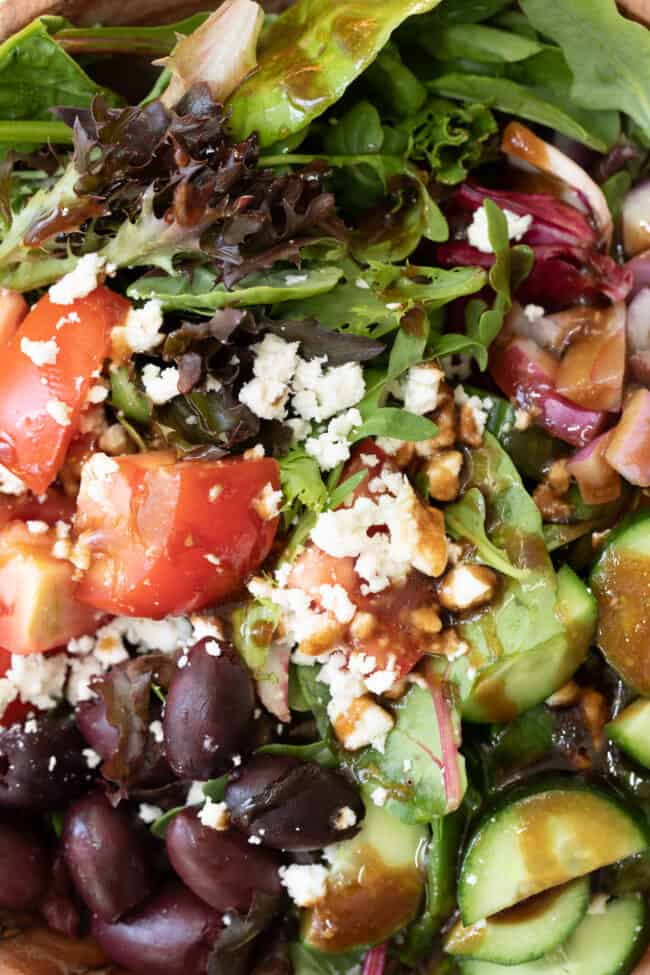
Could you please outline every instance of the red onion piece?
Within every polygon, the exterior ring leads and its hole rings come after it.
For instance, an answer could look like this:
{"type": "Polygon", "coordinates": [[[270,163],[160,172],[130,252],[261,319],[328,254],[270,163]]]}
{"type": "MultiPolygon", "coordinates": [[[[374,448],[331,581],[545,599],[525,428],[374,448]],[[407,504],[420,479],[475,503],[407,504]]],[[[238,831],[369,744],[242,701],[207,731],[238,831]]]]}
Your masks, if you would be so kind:
{"type": "Polygon", "coordinates": [[[612,432],[610,443],[605,452],[605,456],[610,465],[632,484],[644,487],[650,486],[650,392],[646,389],[638,389],[630,397],[625,405],[619,422],[612,432]]]}
{"type": "Polygon", "coordinates": [[[506,395],[535,415],[535,421],[553,436],[577,447],[581,447],[591,442],[604,428],[608,421],[608,415],[603,411],[587,410],[573,403],[557,392],[555,382],[558,364],[550,355],[539,348],[531,340],[516,338],[506,345],[496,347],[490,357],[490,372],[496,384],[506,395]]]}
{"type": "Polygon", "coordinates": [[[650,248],[628,261],[625,266],[627,273],[631,275],[632,286],[631,287],[631,296],[634,297],[642,289],[650,286],[650,248]]]}
{"type": "Polygon", "coordinates": [[[633,257],[647,250],[650,246],[650,181],[646,180],[634,187],[627,195],[624,202],[621,215],[623,243],[625,252],[628,257],[633,257]]]}
{"type": "Polygon", "coordinates": [[[612,430],[596,438],[588,445],[577,452],[567,463],[567,469],[575,478],[578,484],[582,499],[588,504],[601,504],[615,500],[620,497],[622,486],[620,475],[614,470],[605,457],[605,452],[611,440],[612,430]]]}
{"type": "Polygon", "coordinates": [[[622,402],[626,354],[626,307],[624,302],[618,302],[606,309],[589,309],[589,319],[583,331],[572,341],[568,350],[561,360],[556,379],[556,390],[575,403],[588,409],[619,412],[622,402]]]}
{"type": "Polygon", "coordinates": [[[592,310],[586,306],[580,306],[560,312],[535,316],[530,313],[531,306],[523,307],[517,302],[513,302],[513,306],[506,320],[505,327],[509,329],[516,335],[531,339],[542,348],[554,355],[560,356],[573,336],[585,327],[592,310]]]}
{"type": "Polygon", "coordinates": [[[532,166],[557,178],[577,191],[588,205],[597,228],[599,243],[609,246],[613,229],[612,217],[605,197],[601,189],[579,165],[555,147],[545,142],[519,122],[510,122],[504,132],[501,145],[502,151],[510,157],[532,166]]]}

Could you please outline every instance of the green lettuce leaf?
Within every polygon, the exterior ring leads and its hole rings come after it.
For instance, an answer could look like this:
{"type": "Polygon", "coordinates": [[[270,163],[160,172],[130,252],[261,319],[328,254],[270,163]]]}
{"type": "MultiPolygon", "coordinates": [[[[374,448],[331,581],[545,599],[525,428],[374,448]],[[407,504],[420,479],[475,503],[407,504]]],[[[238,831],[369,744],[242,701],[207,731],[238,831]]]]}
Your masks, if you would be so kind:
{"type": "Polygon", "coordinates": [[[510,578],[521,579],[525,577],[526,571],[513,565],[505,551],[497,546],[488,538],[486,530],[486,506],[484,497],[478,488],[470,488],[459,501],[445,508],[445,521],[448,531],[454,539],[469,541],[475,548],[478,561],[493,568],[510,578]]]}
{"type": "Polygon", "coordinates": [[[444,99],[430,98],[420,112],[400,123],[398,131],[408,133],[410,141],[409,158],[417,162],[424,161],[431,170],[438,182],[451,185],[463,182],[469,171],[482,162],[489,147],[489,141],[499,129],[491,110],[481,104],[459,105],[444,99]]]}
{"type": "Polygon", "coordinates": [[[536,29],[559,44],[573,73],[572,97],[583,107],[593,109],[611,109],[625,111],[637,124],[650,142],[650,32],[643,26],[624,17],[618,12],[615,0],[522,0],[521,6],[529,20],[536,29]]]}
{"type": "Polygon", "coordinates": [[[395,29],[408,17],[431,10],[441,0],[357,0],[352,6],[345,0],[331,0],[326,5],[320,0],[299,0],[273,22],[262,38],[258,54],[259,68],[235,93],[230,101],[232,131],[242,139],[257,130],[263,147],[302,129],[339,99],[354,79],[362,73],[381,51],[395,29]]]}

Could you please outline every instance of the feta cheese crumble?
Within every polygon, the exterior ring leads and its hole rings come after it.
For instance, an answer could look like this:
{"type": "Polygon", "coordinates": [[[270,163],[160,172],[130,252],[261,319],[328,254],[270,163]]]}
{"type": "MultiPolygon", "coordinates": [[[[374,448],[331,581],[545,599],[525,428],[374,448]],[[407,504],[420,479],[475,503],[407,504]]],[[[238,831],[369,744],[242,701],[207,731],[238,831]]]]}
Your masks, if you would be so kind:
{"type": "MultiPolygon", "coordinates": [[[[494,253],[492,246],[489,239],[487,213],[484,206],[480,206],[474,213],[472,221],[467,230],[467,237],[469,244],[483,253],[494,253]]],[[[533,222],[533,218],[531,214],[519,215],[507,209],[503,209],[507,224],[508,239],[519,241],[529,230],[533,222]]]]}
{"type": "Polygon", "coordinates": [[[198,814],[198,817],[203,826],[219,831],[224,831],[228,829],[230,823],[227,805],[225,802],[215,802],[211,798],[207,797],[201,809],[198,814]]]}
{"type": "Polygon", "coordinates": [[[144,353],[150,351],[158,346],[165,337],[160,330],[163,324],[162,306],[160,301],[156,299],[151,299],[141,308],[131,308],[124,324],[113,329],[113,341],[123,339],[132,353],[144,353]]]}
{"type": "Polygon", "coordinates": [[[294,393],[292,404],[294,409],[303,419],[321,421],[328,420],[336,414],[355,406],[365,395],[365,385],[361,366],[357,363],[346,363],[336,367],[325,368],[326,356],[306,361],[300,359],[294,377],[294,393]]]}
{"type": "Polygon", "coordinates": [[[178,385],[180,376],[178,368],[174,367],[162,368],[149,362],[142,371],[142,380],[145,391],[154,404],[161,405],[171,400],[179,394],[178,385]]]}
{"type": "Polygon", "coordinates": [[[297,366],[299,343],[286,341],[268,332],[261,342],[252,346],[255,356],[253,367],[253,379],[244,385],[240,391],[239,398],[254,414],[264,419],[283,419],[286,415],[286,404],[290,390],[290,383],[297,366]]]}
{"type": "Polygon", "coordinates": [[[71,420],[72,408],[59,399],[52,399],[47,401],[46,406],[46,411],[58,425],[65,427],[70,426],[71,420]]]}
{"type": "Polygon", "coordinates": [[[331,470],[339,464],[345,462],[350,456],[350,444],[348,439],[353,429],[361,425],[362,421],[361,415],[356,408],[352,408],[333,418],[329,423],[326,431],[322,433],[317,437],[309,437],[305,443],[305,451],[316,460],[322,470],[327,471],[331,470]]]}
{"type": "Polygon", "coordinates": [[[32,341],[24,335],[20,341],[20,348],[22,353],[34,363],[38,367],[55,364],[57,360],[59,348],[55,338],[41,341],[32,341]]]}
{"type": "Polygon", "coordinates": [[[7,495],[18,496],[23,494],[28,490],[23,481],[2,465],[0,465],[0,494],[5,494],[7,495]]]}
{"type": "Polygon", "coordinates": [[[282,885],[286,888],[292,901],[299,907],[311,907],[324,897],[327,890],[328,870],[320,864],[292,864],[280,868],[279,873],[282,885]]]}
{"type": "Polygon", "coordinates": [[[85,297],[98,287],[100,277],[106,272],[110,274],[111,268],[106,266],[105,258],[96,253],[91,253],[80,258],[74,270],[65,275],[59,282],[51,286],[49,290],[50,301],[54,304],[61,305],[71,305],[75,300],[85,297]]]}
{"type": "Polygon", "coordinates": [[[438,394],[440,381],[444,378],[444,373],[430,362],[412,366],[408,371],[406,377],[400,388],[405,410],[418,415],[425,415],[435,410],[438,402],[438,394]]]}
{"type": "Polygon", "coordinates": [[[140,803],[138,815],[139,819],[146,824],[152,824],[163,815],[163,811],[160,807],[146,803],[140,803]]]}

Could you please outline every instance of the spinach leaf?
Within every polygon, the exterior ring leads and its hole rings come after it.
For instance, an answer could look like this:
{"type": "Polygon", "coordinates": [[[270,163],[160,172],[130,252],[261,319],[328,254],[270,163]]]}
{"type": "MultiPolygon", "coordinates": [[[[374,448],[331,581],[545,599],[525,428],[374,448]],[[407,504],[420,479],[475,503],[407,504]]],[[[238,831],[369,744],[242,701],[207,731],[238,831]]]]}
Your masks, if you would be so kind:
{"type": "Polygon", "coordinates": [[[310,949],[302,942],[295,942],[290,945],[290,953],[294,975],[361,975],[361,966],[364,950],[349,952],[343,955],[325,955],[310,949]]]}
{"type": "Polygon", "coordinates": [[[426,88],[411,70],[403,63],[396,45],[389,42],[363,75],[363,81],[378,101],[397,117],[414,115],[422,107],[427,98],[426,88]]]}
{"type": "Polygon", "coordinates": [[[636,123],[650,142],[650,34],[646,28],[624,17],[618,12],[615,0],[522,0],[521,6],[528,19],[537,30],[559,44],[574,75],[572,95],[585,108],[624,110],[636,123]]]}
{"type": "Polygon", "coordinates": [[[488,20],[511,5],[511,0],[446,0],[441,6],[422,17],[422,20],[412,24],[408,24],[404,30],[408,30],[411,36],[419,35],[455,24],[473,24],[488,20]]]}
{"type": "Polygon", "coordinates": [[[142,300],[158,298],[166,309],[192,312],[209,316],[215,311],[224,307],[244,307],[262,304],[272,304],[320,295],[333,289],[344,273],[339,267],[326,266],[306,268],[299,272],[290,269],[255,272],[242,279],[236,286],[229,290],[221,283],[217,284],[214,274],[206,269],[197,269],[190,282],[185,276],[163,277],[145,276],[137,280],[128,288],[127,293],[131,298],[142,300]]]}
{"type": "Polygon", "coordinates": [[[345,0],[331,0],[326,5],[319,0],[299,0],[272,23],[262,37],[258,56],[259,68],[235,93],[228,104],[232,112],[231,127],[237,137],[244,138],[256,130],[264,147],[300,130],[338,100],[354,79],[363,72],[384,47],[392,32],[409,16],[426,12],[436,6],[439,0],[386,0],[379,4],[374,0],[357,0],[352,8],[345,0]]]}
{"type": "Polygon", "coordinates": [[[553,129],[600,152],[606,152],[612,143],[603,139],[600,125],[586,127],[582,112],[576,117],[566,108],[562,108],[527,86],[507,78],[467,73],[454,72],[441,75],[426,83],[430,90],[449,98],[456,98],[469,103],[479,102],[495,110],[526,119],[553,129]]]}
{"type": "Polygon", "coordinates": [[[293,745],[281,743],[267,745],[258,749],[258,753],[263,754],[289,756],[306,762],[311,761],[328,768],[334,768],[338,766],[338,760],[326,741],[321,740],[307,745],[293,745]]]}
{"type": "Polygon", "coordinates": [[[453,538],[470,541],[475,547],[478,561],[493,568],[510,578],[519,579],[525,578],[527,572],[514,566],[506,553],[488,538],[485,525],[486,517],[486,506],[484,497],[478,488],[470,488],[463,496],[461,500],[445,508],[445,520],[447,529],[453,538]]]}
{"type": "MultiPolygon", "coordinates": [[[[68,106],[87,109],[97,94],[102,94],[109,104],[117,104],[119,100],[109,91],[97,85],[51,36],[50,29],[66,23],[59,18],[39,18],[0,45],[0,119],[10,121],[25,120],[54,122],[50,109],[56,106],[68,106]]],[[[13,143],[19,138],[18,131],[14,131],[13,143]]],[[[44,128],[42,142],[49,138],[44,128]]],[[[71,133],[69,129],[65,142],[69,141],[71,133]]]]}
{"type": "Polygon", "coordinates": [[[353,440],[356,442],[369,436],[384,437],[413,442],[430,439],[436,436],[438,429],[435,423],[425,417],[414,414],[400,408],[392,407],[380,407],[370,414],[359,427],[353,431],[353,440]]]}
{"type": "MultiPolygon", "coordinates": [[[[407,823],[429,823],[435,817],[449,812],[443,769],[443,749],[437,713],[431,691],[415,684],[394,707],[395,725],[388,735],[383,753],[369,747],[353,755],[347,754],[346,759],[362,782],[368,794],[380,786],[388,791],[385,809],[407,823]]],[[[456,752],[462,793],[466,785],[464,759],[456,752]]],[[[458,732],[459,726],[458,715],[451,717],[458,732]]]]}
{"type": "Polygon", "coordinates": [[[441,60],[465,59],[482,63],[500,63],[521,61],[540,52],[544,47],[535,41],[520,36],[511,32],[484,25],[460,24],[446,27],[435,35],[422,41],[422,45],[435,57],[441,60]]]}

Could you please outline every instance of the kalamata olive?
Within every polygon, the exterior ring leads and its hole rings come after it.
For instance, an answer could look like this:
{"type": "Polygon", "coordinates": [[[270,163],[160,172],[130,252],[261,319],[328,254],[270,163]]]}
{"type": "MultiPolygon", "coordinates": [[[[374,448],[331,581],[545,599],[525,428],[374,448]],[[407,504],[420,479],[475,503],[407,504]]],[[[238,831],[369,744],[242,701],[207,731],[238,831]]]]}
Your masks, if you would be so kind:
{"type": "Polygon", "coordinates": [[[109,759],[117,750],[119,742],[119,730],[107,720],[105,703],[99,696],[90,700],[82,702],[77,706],[75,714],[78,728],[89,746],[104,760],[109,759]]]}
{"type": "Polygon", "coordinates": [[[22,911],[33,909],[39,904],[46,890],[50,874],[50,855],[34,827],[27,823],[20,823],[10,814],[5,813],[0,816],[0,908],[9,910],[22,911]]]}
{"type": "Polygon", "coordinates": [[[138,975],[206,975],[209,956],[223,927],[222,917],[179,882],[171,882],[142,908],[125,920],[111,925],[95,916],[92,923],[92,933],[110,959],[138,975]]]}
{"type": "Polygon", "coordinates": [[[247,834],[259,837],[264,845],[277,849],[304,851],[317,849],[353,836],[358,830],[358,823],[364,816],[363,803],[356,788],[341,774],[310,762],[302,762],[287,756],[257,755],[231,775],[225,796],[232,822],[247,834]]]}
{"type": "Polygon", "coordinates": [[[21,808],[33,810],[46,810],[60,807],[84,792],[94,777],[82,753],[85,743],[76,726],[73,717],[39,717],[34,729],[29,721],[24,728],[18,724],[0,732],[0,808],[21,808]]]}
{"type": "Polygon", "coordinates": [[[81,927],[81,915],[72,883],[63,855],[59,852],[56,856],[53,865],[47,891],[40,905],[40,913],[46,921],[49,928],[69,937],[75,937],[79,934],[81,927]]]}
{"type": "Polygon", "coordinates": [[[124,811],[111,805],[103,793],[93,792],[74,803],[65,815],[62,837],[63,853],[76,890],[89,909],[106,921],[114,921],[144,901],[152,890],[152,876],[145,849],[137,832],[124,811]]]}
{"type": "Polygon", "coordinates": [[[234,648],[225,644],[218,645],[208,638],[197,643],[190,652],[186,666],[178,669],[171,682],[165,708],[164,729],[167,758],[172,768],[179,776],[203,780],[223,774],[231,765],[232,758],[246,746],[251,730],[254,705],[254,689],[250,675],[234,648]]]}
{"type": "Polygon", "coordinates": [[[169,859],[176,872],[193,892],[212,907],[223,912],[230,910],[245,914],[249,911],[255,893],[280,896],[281,890],[278,869],[281,864],[279,857],[271,851],[250,844],[242,834],[232,829],[221,831],[202,825],[194,809],[186,809],[174,818],[167,829],[166,842],[169,859]]]}

